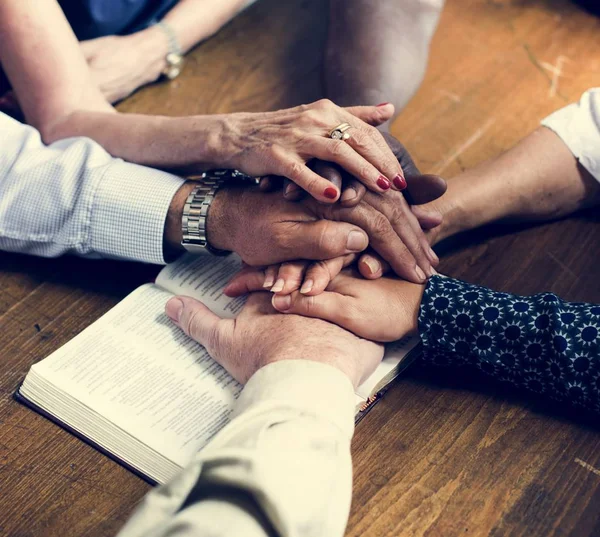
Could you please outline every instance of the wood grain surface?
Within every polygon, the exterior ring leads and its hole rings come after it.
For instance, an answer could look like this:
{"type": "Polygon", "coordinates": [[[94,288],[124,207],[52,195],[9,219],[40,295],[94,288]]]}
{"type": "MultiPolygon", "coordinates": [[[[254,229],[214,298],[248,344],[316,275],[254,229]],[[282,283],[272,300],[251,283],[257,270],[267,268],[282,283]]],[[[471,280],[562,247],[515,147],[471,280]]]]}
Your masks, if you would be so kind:
{"type": "MultiPolygon", "coordinates": [[[[361,537],[412,536],[600,536],[600,433],[596,422],[557,406],[538,402],[476,376],[411,369],[359,426],[354,441],[355,490],[348,535],[361,537]]],[[[71,258],[49,260],[1,253],[0,257],[0,535],[15,537],[101,537],[114,535],[148,488],[144,482],[50,422],[13,401],[12,395],[32,364],[57,349],[157,272],[156,267],[114,262],[95,262],[71,258]]],[[[537,126],[543,116],[577,98],[587,88],[600,85],[600,22],[565,0],[449,0],[432,48],[428,74],[420,91],[394,124],[392,132],[405,143],[423,170],[450,176],[506,149],[537,126]]],[[[261,0],[217,35],[191,52],[182,78],[141,90],[119,107],[124,111],[173,115],[271,109],[314,100],[321,96],[320,69],[327,22],[325,3],[318,0],[261,0]]],[[[502,290],[526,294],[550,290],[570,300],[600,302],[600,217],[590,211],[567,220],[531,228],[479,231],[441,254],[443,273],[502,290]]]]}

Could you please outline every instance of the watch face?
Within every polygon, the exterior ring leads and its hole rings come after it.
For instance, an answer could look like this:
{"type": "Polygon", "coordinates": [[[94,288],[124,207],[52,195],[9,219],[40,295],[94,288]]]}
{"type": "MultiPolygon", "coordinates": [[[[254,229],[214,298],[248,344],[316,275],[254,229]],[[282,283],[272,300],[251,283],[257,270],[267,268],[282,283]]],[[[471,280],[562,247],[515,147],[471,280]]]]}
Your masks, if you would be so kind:
{"type": "Polygon", "coordinates": [[[179,76],[182,71],[184,60],[182,56],[176,53],[170,53],[166,56],[167,66],[163,72],[163,73],[167,78],[171,80],[179,76]]]}

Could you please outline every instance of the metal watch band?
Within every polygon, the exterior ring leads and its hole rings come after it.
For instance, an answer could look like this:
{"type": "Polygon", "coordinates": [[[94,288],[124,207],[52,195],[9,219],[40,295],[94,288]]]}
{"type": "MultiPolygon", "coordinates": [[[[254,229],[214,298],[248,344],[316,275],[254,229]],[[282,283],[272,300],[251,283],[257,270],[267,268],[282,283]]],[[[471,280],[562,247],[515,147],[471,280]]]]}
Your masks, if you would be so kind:
{"type": "Polygon", "coordinates": [[[207,220],[209,209],[220,186],[230,181],[238,179],[254,179],[236,170],[213,170],[202,175],[202,176],[189,195],[184,206],[182,217],[182,228],[183,234],[182,246],[188,251],[194,253],[204,253],[208,252],[214,255],[227,256],[230,252],[213,248],[209,243],[207,237],[207,220]]]}
{"type": "Polygon", "coordinates": [[[164,21],[160,21],[155,25],[163,31],[168,41],[168,47],[169,51],[165,59],[167,63],[167,67],[163,70],[162,74],[171,80],[175,79],[182,71],[184,61],[183,56],[183,51],[180,45],[175,32],[171,26],[171,25],[164,21]]]}

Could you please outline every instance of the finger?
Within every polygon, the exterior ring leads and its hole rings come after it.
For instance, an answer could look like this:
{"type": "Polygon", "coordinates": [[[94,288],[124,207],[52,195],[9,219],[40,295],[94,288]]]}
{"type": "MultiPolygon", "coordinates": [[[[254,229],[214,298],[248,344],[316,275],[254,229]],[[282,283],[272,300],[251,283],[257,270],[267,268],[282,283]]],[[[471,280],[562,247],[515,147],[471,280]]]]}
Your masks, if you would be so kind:
{"type": "Polygon", "coordinates": [[[289,294],[299,289],[302,284],[304,278],[304,274],[309,262],[305,261],[296,261],[292,262],[287,262],[280,265],[275,284],[271,287],[271,292],[279,294],[289,294]]]}
{"type": "Polygon", "coordinates": [[[414,256],[418,264],[428,277],[433,275],[433,266],[438,264],[439,260],[437,256],[430,246],[419,224],[403,196],[399,201],[401,208],[401,213],[404,219],[396,218],[393,221],[394,228],[405,244],[414,256]]]}
{"type": "Polygon", "coordinates": [[[336,165],[330,162],[326,162],[321,160],[315,160],[312,166],[313,170],[321,176],[325,178],[331,182],[335,187],[341,190],[342,186],[342,170],[336,165]]]}
{"type": "MultiPolygon", "coordinates": [[[[365,230],[369,237],[369,242],[372,249],[389,262],[393,270],[398,276],[415,283],[424,283],[426,275],[409,248],[413,247],[417,253],[420,247],[410,227],[400,225],[396,221],[394,226],[385,214],[370,204],[363,203],[358,206],[350,209],[339,207],[326,207],[327,211],[332,214],[326,216],[354,224],[365,230]]],[[[395,216],[392,220],[400,220],[401,216],[395,216]]],[[[402,202],[406,203],[399,194],[398,197],[402,202]]],[[[398,214],[405,214],[398,209],[398,214]]],[[[423,258],[423,252],[420,252],[420,257],[423,258]]],[[[412,216],[408,209],[408,214],[412,216]]]]}
{"type": "MultiPolygon", "coordinates": [[[[310,194],[314,198],[324,203],[330,204],[336,202],[340,193],[338,189],[334,186],[326,179],[313,171],[303,162],[299,160],[291,159],[281,163],[279,169],[279,173],[295,182],[300,187],[310,194]]],[[[320,155],[314,155],[316,158],[320,155]]]]}
{"type": "Polygon", "coordinates": [[[367,190],[365,186],[361,183],[347,174],[346,175],[346,179],[344,180],[342,192],[340,199],[340,204],[344,207],[354,207],[362,200],[367,190]]]}
{"type": "Polygon", "coordinates": [[[269,175],[270,176],[265,176],[260,178],[259,185],[259,190],[263,192],[270,192],[276,190],[281,186],[281,180],[283,179],[277,176],[273,176],[269,175]]]}
{"type": "Polygon", "coordinates": [[[278,265],[270,265],[265,271],[264,275],[263,288],[270,289],[274,285],[276,276],[278,271],[278,265]]]}
{"type": "Polygon", "coordinates": [[[303,283],[300,291],[303,295],[310,296],[314,296],[323,292],[334,278],[340,273],[342,269],[353,263],[356,258],[356,254],[350,254],[345,256],[313,263],[307,268],[303,283]]]}
{"type": "Polygon", "coordinates": [[[403,171],[398,160],[387,144],[379,131],[375,128],[363,123],[348,131],[349,137],[345,142],[366,160],[371,163],[376,164],[377,168],[389,179],[392,186],[395,190],[403,190],[407,187],[403,171]]]}
{"type": "Polygon", "coordinates": [[[384,193],[390,189],[391,185],[390,180],[382,174],[380,170],[353,149],[346,141],[317,136],[312,136],[306,140],[304,148],[306,152],[322,160],[327,161],[334,162],[338,164],[348,172],[359,180],[369,189],[375,192],[384,193]]]}
{"type": "Polygon", "coordinates": [[[190,297],[180,296],[169,299],[165,307],[165,312],[170,319],[185,332],[184,333],[209,349],[213,349],[217,337],[217,333],[221,319],[202,303],[190,297]]]}
{"type": "Polygon", "coordinates": [[[434,228],[440,225],[443,221],[443,217],[441,213],[436,209],[432,207],[428,207],[428,208],[416,205],[411,206],[411,211],[416,218],[422,230],[429,230],[434,228]]]}
{"type": "Polygon", "coordinates": [[[283,187],[284,198],[288,201],[297,201],[303,198],[304,192],[297,184],[293,182],[288,179],[284,179],[284,189],[283,187]]]}
{"type": "Polygon", "coordinates": [[[373,126],[378,126],[384,123],[393,117],[395,107],[390,103],[382,103],[381,105],[375,106],[360,106],[346,107],[345,110],[349,113],[357,117],[366,123],[373,126]]]}
{"type": "Polygon", "coordinates": [[[367,234],[358,226],[344,222],[338,222],[330,220],[318,220],[313,222],[291,223],[288,233],[288,241],[294,245],[294,257],[307,260],[317,260],[330,259],[352,253],[360,252],[367,248],[369,241],[367,234]]]}
{"type": "Polygon", "coordinates": [[[378,255],[374,253],[369,253],[361,256],[358,262],[358,270],[363,277],[367,279],[378,279],[391,270],[390,265],[378,255]]]}
{"type": "Polygon", "coordinates": [[[407,189],[404,194],[408,202],[412,205],[419,205],[428,203],[442,196],[447,191],[447,184],[444,179],[436,175],[422,175],[412,176],[406,175],[407,189]]]}
{"type": "Polygon", "coordinates": [[[249,268],[239,272],[230,280],[223,290],[224,294],[229,297],[236,297],[257,291],[264,291],[265,271],[259,268],[249,268]]]}
{"type": "Polygon", "coordinates": [[[272,299],[272,304],[275,309],[282,313],[292,313],[310,317],[319,318],[343,326],[344,316],[344,312],[347,308],[349,298],[338,293],[326,291],[316,296],[306,296],[296,291],[290,295],[274,295],[272,299]]]}

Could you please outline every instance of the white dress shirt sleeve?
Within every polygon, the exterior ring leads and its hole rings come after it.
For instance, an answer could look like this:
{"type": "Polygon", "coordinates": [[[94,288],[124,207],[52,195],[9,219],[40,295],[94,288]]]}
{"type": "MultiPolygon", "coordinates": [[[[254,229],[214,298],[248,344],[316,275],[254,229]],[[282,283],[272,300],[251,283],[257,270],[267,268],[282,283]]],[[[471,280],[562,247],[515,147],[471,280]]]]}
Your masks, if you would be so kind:
{"type": "Polygon", "coordinates": [[[351,468],[350,445],[354,427],[354,391],[347,377],[331,366],[307,360],[289,360],[271,364],[258,371],[248,382],[237,403],[236,417],[171,482],[150,492],[117,537],[272,537],[342,537],[347,523],[351,499],[351,468]]]}
{"type": "Polygon", "coordinates": [[[581,164],[593,176],[600,182],[600,88],[594,88],[584,93],[580,101],[569,105],[544,119],[542,125],[552,130],[561,138],[581,164]]]}
{"type": "Polygon", "coordinates": [[[184,180],[167,173],[125,162],[110,156],[101,146],[87,138],[70,138],[45,146],[36,130],[0,113],[0,249],[48,257],[54,257],[69,253],[89,257],[105,257],[163,264],[163,238],[165,221],[170,203],[184,180]]]}

